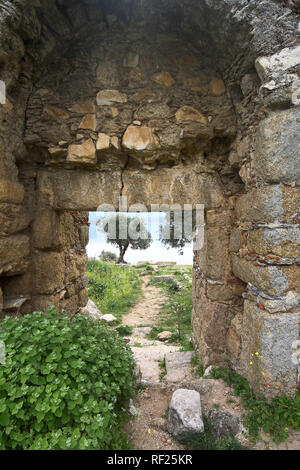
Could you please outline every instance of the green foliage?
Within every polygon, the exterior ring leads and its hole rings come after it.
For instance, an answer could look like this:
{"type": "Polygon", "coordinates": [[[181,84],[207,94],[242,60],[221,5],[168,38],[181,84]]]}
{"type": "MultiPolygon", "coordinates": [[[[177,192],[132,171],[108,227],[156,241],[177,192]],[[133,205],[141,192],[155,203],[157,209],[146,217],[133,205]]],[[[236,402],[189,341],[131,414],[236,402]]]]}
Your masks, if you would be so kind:
{"type": "Polygon", "coordinates": [[[271,435],[275,443],[279,443],[288,437],[288,427],[300,431],[300,392],[298,391],[294,400],[287,397],[277,397],[273,399],[271,403],[267,402],[266,398],[262,396],[256,396],[245,378],[231,370],[226,368],[213,369],[211,373],[212,378],[219,379],[223,379],[229,386],[233,388],[234,394],[241,397],[242,404],[247,413],[244,420],[244,423],[248,430],[250,435],[254,438],[258,438],[261,429],[271,435]]]}
{"type": "Polygon", "coordinates": [[[109,251],[102,250],[101,254],[100,255],[99,259],[104,262],[109,262],[116,263],[118,259],[118,258],[116,254],[109,251]]]}
{"type": "Polygon", "coordinates": [[[80,315],[76,316],[72,322],[64,313],[57,314],[53,308],[45,313],[36,313],[19,318],[5,318],[1,324],[0,339],[6,344],[6,363],[0,366],[0,449],[33,450],[79,449],[116,450],[127,446],[123,434],[117,431],[125,421],[124,407],[133,395],[134,385],[134,363],[131,351],[116,333],[92,320],[80,315]]]}
{"type": "Polygon", "coordinates": [[[153,272],[154,270],[154,269],[151,265],[147,265],[145,268],[146,271],[153,272]]]}
{"type": "Polygon", "coordinates": [[[129,247],[134,250],[145,250],[151,245],[152,241],[151,233],[147,231],[146,225],[141,217],[133,217],[123,214],[113,214],[99,220],[97,223],[98,228],[106,234],[107,242],[118,247],[120,254],[118,261],[119,263],[123,263],[125,254],[129,247]]]}
{"type": "Polygon", "coordinates": [[[193,450],[246,450],[246,448],[244,447],[232,436],[228,438],[220,440],[217,440],[214,435],[212,426],[209,420],[204,417],[204,432],[194,437],[189,439],[184,442],[187,447],[193,450]]]}
{"type": "Polygon", "coordinates": [[[193,231],[192,229],[195,223],[195,214],[192,212],[177,212],[171,211],[165,214],[164,220],[160,227],[159,237],[162,244],[168,249],[173,248],[177,249],[179,254],[183,255],[185,246],[192,243],[193,239],[193,231]],[[186,230],[186,226],[190,225],[190,230],[186,230]],[[186,219],[184,222],[184,218],[186,219]]]}
{"type": "Polygon", "coordinates": [[[103,314],[113,314],[120,320],[122,315],[128,312],[136,303],[141,293],[141,286],[142,282],[139,277],[137,271],[133,268],[125,269],[118,266],[97,261],[89,261],[87,269],[87,273],[89,280],[88,290],[90,298],[95,302],[97,306],[103,314]]]}
{"type": "Polygon", "coordinates": [[[123,336],[127,336],[131,335],[133,331],[133,327],[132,327],[128,325],[122,325],[117,328],[117,330],[119,335],[123,337],[123,336]]]}

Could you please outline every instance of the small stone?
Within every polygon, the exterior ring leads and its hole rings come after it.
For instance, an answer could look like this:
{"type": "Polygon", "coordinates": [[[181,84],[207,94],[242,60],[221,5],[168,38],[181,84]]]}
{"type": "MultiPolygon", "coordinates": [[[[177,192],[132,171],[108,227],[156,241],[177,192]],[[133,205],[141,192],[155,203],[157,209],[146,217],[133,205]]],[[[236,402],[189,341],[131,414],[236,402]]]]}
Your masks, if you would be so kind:
{"type": "Polygon", "coordinates": [[[139,127],[130,125],[127,129],[123,137],[122,145],[128,149],[140,151],[149,150],[153,149],[154,147],[158,145],[158,141],[154,135],[152,129],[148,127],[139,127]]]}
{"type": "Polygon", "coordinates": [[[137,67],[139,63],[139,54],[138,54],[130,52],[125,56],[123,63],[123,65],[124,67],[133,68],[137,67]]]}
{"type": "Polygon", "coordinates": [[[97,144],[96,145],[97,151],[100,151],[109,149],[110,145],[110,136],[107,135],[103,133],[99,133],[98,136],[97,144]]]}
{"type": "Polygon", "coordinates": [[[81,144],[75,145],[70,145],[68,150],[68,154],[67,161],[74,163],[84,163],[93,164],[97,163],[96,149],[94,143],[90,138],[81,144]]]}
{"type": "Polygon", "coordinates": [[[169,72],[160,72],[152,76],[152,81],[153,81],[158,84],[164,86],[169,87],[173,85],[174,85],[175,81],[169,72]]]}
{"type": "Polygon", "coordinates": [[[207,120],[205,116],[204,116],[197,110],[192,107],[188,106],[184,106],[178,110],[176,114],[176,118],[177,122],[181,122],[188,121],[198,122],[204,125],[208,124],[207,123],[207,120]]]}
{"type": "Polygon", "coordinates": [[[94,114],[87,114],[82,120],[79,127],[80,129],[84,129],[94,131],[96,131],[97,124],[96,119],[96,115],[94,114]]]}
{"type": "Polygon", "coordinates": [[[167,341],[171,339],[172,335],[172,333],[168,331],[164,331],[166,332],[162,332],[158,334],[157,338],[161,341],[167,341]]]}
{"type": "Polygon", "coordinates": [[[91,100],[87,100],[87,101],[73,105],[69,110],[74,113],[83,114],[91,114],[95,113],[96,109],[94,102],[91,100]]]}
{"type": "Polygon", "coordinates": [[[198,434],[204,433],[204,425],[202,417],[201,402],[200,395],[197,391],[184,389],[179,389],[174,392],[172,398],[169,410],[168,423],[168,430],[171,435],[180,440],[181,439],[190,438],[198,434]]]}
{"type": "Polygon", "coordinates": [[[50,156],[51,154],[51,158],[55,160],[66,157],[66,149],[59,147],[51,147],[48,149],[50,156]]]}
{"type": "Polygon", "coordinates": [[[139,416],[140,412],[141,411],[137,409],[134,405],[132,400],[130,400],[129,407],[129,412],[132,416],[136,417],[139,416]]]}
{"type": "Polygon", "coordinates": [[[106,314],[101,317],[101,320],[107,323],[112,323],[118,320],[117,319],[117,318],[110,314],[106,314]]]}
{"type": "Polygon", "coordinates": [[[210,366],[206,368],[204,373],[203,376],[203,377],[207,377],[210,376],[211,373],[214,367],[212,366],[210,366]]]}
{"type": "Polygon", "coordinates": [[[88,303],[87,303],[86,307],[82,308],[81,310],[81,314],[87,316],[96,320],[100,319],[102,317],[102,313],[101,312],[93,301],[89,299],[88,303]]]}
{"type": "Polygon", "coordinates": [[[226,92],[226,88],[224,83],[222,79],[217,78],[213,78],[210,83],[209,87],[210,95],[213,96],[217,97],[221,96],[226,92]]]}
{"type": "Polygon", "coordinates": [[[51,106],[47,106],[44,110],[44,113],[52,117],[62,119],[64,120],[68,118],[69,117],[67,113],[63,110],[56,107],[51,106]]]}
{"type": "Polygon", "coordinates": [[[243,76],[240,85],[241,89],[244,96],[244,97],[248,96],[253,89],[254,87],[254,78],[253,74],[247,74],[243,76]]]}
{"type": "Polygon", "coordinates": [[[115,118],[119,115],[119,112],[117,108],[113,107],[111,109],[112,117],[115,118]]]}
{"type": "Polygon", "coordinates": [[[112,138],[111,136],[111,144],[115,149],[120,150],[120,145],[119,140],[117,136],[113,136],[112,138]]]}
{"type": "Polygon", "coordinates": [[[127,101],[127,95],[118,91],[119,90],[101,90],[97,95],[97,105],[99,106],[103,105],[110,106],[114,103],[126,103],[127,101]]]}

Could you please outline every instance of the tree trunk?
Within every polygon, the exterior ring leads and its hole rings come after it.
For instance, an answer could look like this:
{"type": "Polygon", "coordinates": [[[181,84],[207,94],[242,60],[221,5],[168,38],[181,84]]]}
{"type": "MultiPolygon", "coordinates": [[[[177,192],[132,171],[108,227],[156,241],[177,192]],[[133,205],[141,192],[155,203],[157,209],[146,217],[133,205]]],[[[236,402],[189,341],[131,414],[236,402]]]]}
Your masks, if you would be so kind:
{"type": "Polygon", "coordinates": [[[118,261],[118,264],[127,264],[125,260],[124,259],[125,254],[129,245],[125,246],[119,246],[120,253],[118,261]]]}

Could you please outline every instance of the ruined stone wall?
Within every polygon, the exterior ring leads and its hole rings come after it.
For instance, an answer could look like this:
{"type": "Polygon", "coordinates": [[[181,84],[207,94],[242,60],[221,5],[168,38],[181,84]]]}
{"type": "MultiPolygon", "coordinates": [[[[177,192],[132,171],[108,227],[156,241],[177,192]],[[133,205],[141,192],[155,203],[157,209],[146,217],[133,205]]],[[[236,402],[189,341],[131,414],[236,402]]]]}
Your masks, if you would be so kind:
{"type": "Polygon", "coordinates": [[[293,100],[295,83],[299,77],[299,40],[296,17],[283,8],[280,2],[187,0],[66,1],[14,2],[6,0],[0,8],[1,41],[0,77],[7,85],[7,103],[1,107],[0,176],[0,312],[4,294],[3,314],[24,314],[53,304],[73,315],[87,302],[85,247],[88,241],[88,212],[105,203],[118,207],[119,196],[127,196],[129,205],[143,202],[149,209],[152,204],[204,204],[206,229],[204,248],[195,254],[193,330],[203,365],[223,364],[226,359],[254,385],[259,385],[269,394],[294,393],[297,381],[297,367],[291,362],[292,344],[299,334],[299,112],[293,100]],[[250,358],[258,350],[263,358],[256,367],[249,367],[250,358]]]}

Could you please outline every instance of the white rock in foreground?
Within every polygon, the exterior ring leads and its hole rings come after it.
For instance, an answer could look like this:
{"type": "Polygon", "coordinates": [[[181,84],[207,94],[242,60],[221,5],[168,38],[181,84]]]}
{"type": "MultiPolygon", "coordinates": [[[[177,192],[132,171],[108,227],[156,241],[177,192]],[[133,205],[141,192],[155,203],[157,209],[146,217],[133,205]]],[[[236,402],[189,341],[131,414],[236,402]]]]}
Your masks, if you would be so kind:
{"type": "Polygon", "coordinates": [[[194,390],[178,389],[173,394],[170,406],[168,420],[168,430],[171,435],[178,439],[190,438],[191,436],[202,433],[204,430],[204,425],[202,417],[201,403],[200,394],[194,390]]]}
{"type": "Polygon", "coordinates": [[[81,311],[82,314],[87,316],[96,320],[100,319],[102,317],[102,313],[101,312],[97,307],[95,303],[91,300],[89,300],[86,306],[81,311]]]}
{"type": "Polygon", "coordinates": [[[101,317],[101,320],[107,323],[112,323],[116,321],[117,319],[117,318],[110,314],[106,314],[101,317]]]}

